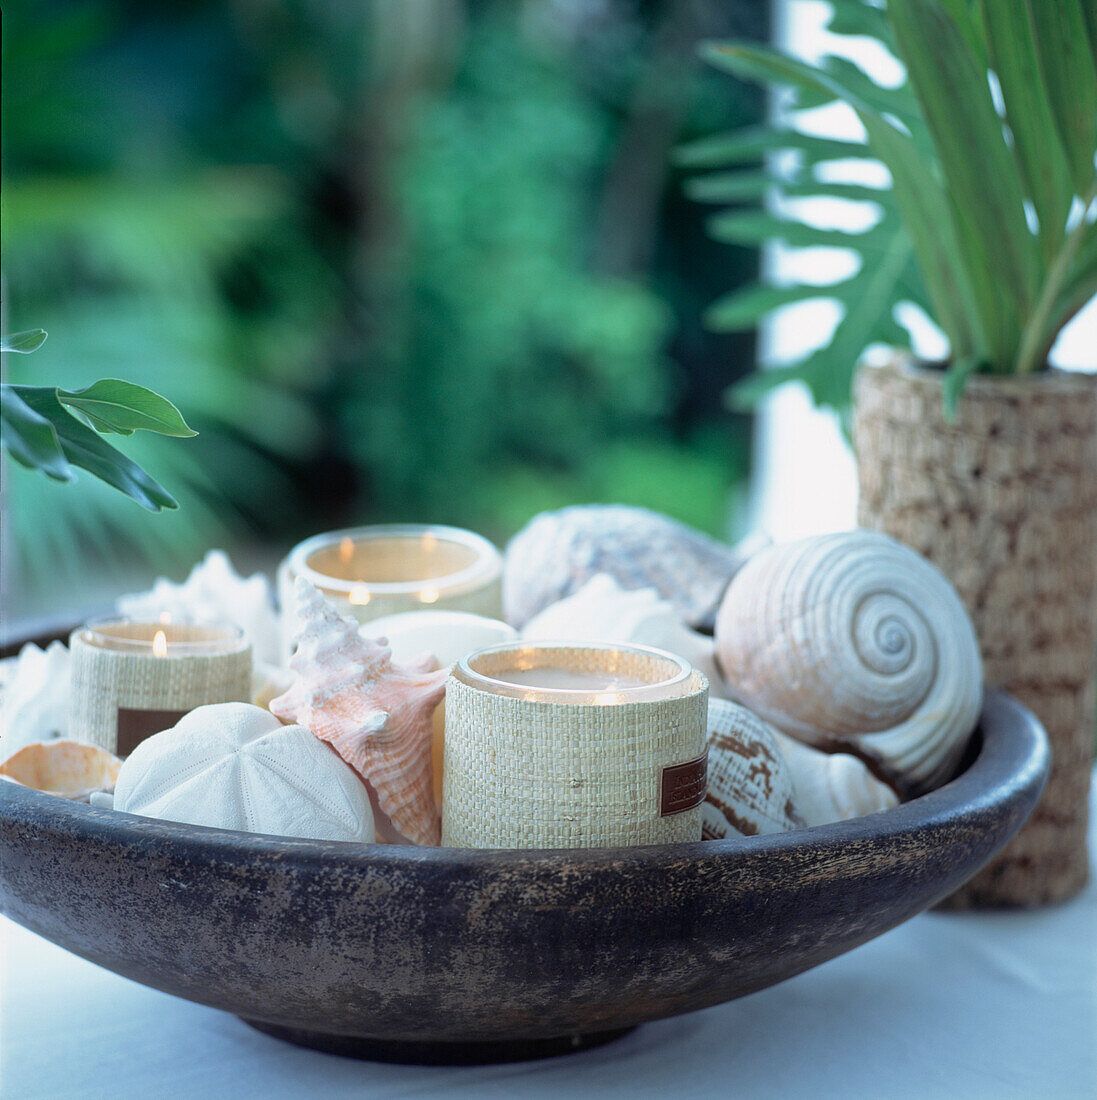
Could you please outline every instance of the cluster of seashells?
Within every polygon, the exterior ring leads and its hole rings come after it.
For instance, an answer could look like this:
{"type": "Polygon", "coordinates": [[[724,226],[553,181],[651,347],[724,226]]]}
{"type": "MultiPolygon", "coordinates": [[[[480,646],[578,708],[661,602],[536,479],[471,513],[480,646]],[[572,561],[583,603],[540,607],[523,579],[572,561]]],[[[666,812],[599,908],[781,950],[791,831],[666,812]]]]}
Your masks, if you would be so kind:
{"type": "MultiPolygon", "coordinates": [[[[510,542],[505,558],[504,596],[508,625],[456,611],[444,622],[447,636],[420,653],[407,647],[430,639],[421,611],[391,617],[378,627],[345,618],[306,579],[296,581],[297,648],[288,669],[257,662],[252,700],[199,708],[141,743],[125,761],[64,739],[62,699],[68,674],[65,647],[23,651],[0,697],[0,740],[10,753],[14,734],[39,734],[0,765],[3,778],[126,812],[226,829],[322,839],[436,845],[440,842],[439,747],[448,664],[474,647],[509,637],[648,645],[688,659],[710,681],[708,790],[702,831],[706,840],[755,835],[823,824],[887,809],[942,784],[954,772],[977,721],[983,689],[979,651],[969,618],[951,584],[926,560],[884,535],[861,530],[772,545],[759,538],[732,548],[648,510],[617,505],[576,507],[539,515],[510,542]]],[[[213,613],[241,624],[258,654],[273,653],[280,631],[266,578],[240,578],[216,551],[180,586],[166,582],[123,603],[130,613],[213,613]]]]}

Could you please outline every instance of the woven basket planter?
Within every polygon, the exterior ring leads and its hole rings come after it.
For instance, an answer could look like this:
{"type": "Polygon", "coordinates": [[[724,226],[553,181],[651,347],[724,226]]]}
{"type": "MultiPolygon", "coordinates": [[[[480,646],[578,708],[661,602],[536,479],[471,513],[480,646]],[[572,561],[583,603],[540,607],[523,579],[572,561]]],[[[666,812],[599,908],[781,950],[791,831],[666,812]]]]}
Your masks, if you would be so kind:
{"type": "Polygon", "coordinates": [[[1004,852],[944,904],[951,907],[1032,906],[1072,897],[1087,878],[1086,826],[1088,790],[1094,753],[1097,670],[1097,376],[1050,371],[1027,379],[975,376],[969,380],[953,423],[944,418],[941,372],[898,361],[887,366],[861,369],[856,381],[854,431],[859,467],[859,523],[898,538],[931,560],[951,578],[972,617],[980,640],[987,683],[1010,692],[1034,711],[1046,727],[1054,753],[1050,779],[1034,815],[1004,852]]]}
{"type": "MultiPolygon", "coordinates": [[[[708,681],[694,670],[675,696],[611,704],[550,702],[499,694],[463,679],[460,664],[447,682],[442,846],[486,848],[553,848],[608,847],[699,841],[702,836],[702,803],[707,783],[706,757],[708,681]]],[[[561,647],[558,654],[574,656],[574,667],[600,673],[607,650],[561,647]]],[[[670,664],[653,655],[630,655],[614,667],[646,678],[656,666],[670,664]]],[[[476,671],[490,677],[500,672],[488,660],[481,660],[476,671]]]]}

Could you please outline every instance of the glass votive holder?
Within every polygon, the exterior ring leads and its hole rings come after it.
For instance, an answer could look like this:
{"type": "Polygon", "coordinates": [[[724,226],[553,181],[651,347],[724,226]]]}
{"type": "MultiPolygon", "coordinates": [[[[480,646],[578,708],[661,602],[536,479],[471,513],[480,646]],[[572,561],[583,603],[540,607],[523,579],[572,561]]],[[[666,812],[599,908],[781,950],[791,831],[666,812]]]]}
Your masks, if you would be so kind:
{"type": "Polygon", "coordinates": [[[497,548],[484,537],[459,528],[421,525],[379,525],[347,529],[316,535],[295,547],[278,569],[278,586],[282,617],[284,658],[292,654],[295,628],[294,586],[297,577],[306,577],[344,615],[356,618],[361,624],[394,613],[431,608],[464,611],[498,619],[502,612],[502,558],[497,548]]]}
{"type": "Polygon", "coordinates": [[[480,649],[457,662],[446,686],[442,846],[486,848],[551,848],[606,847],[700,841],[707,779],[707,679],[683,659],[662,651],[635,646],[515,642],[480,649]]]}
{"type": "Polygon", "coordinates": [[[72,674],[69,726],[72,739],[99,746],[124,758],[145,738],[174,726],[187,712],[206,704],[250,701],[252,650],[239,627],[225,623],[186,623],[170,621],[99,620],[89,623],[71,634],[72,674]]]}

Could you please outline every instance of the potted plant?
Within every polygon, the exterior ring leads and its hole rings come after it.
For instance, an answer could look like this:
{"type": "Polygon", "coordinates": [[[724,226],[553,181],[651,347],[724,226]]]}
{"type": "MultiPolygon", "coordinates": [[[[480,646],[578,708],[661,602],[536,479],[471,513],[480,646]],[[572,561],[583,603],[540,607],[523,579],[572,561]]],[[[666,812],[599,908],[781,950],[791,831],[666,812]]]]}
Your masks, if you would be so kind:
{"type": "Polygon", "coordinates": [[[901,87],[882,87],[848,60],[831,56],[815,66],[750,43],[720,43],[703,48],[708,61],[740,77],[794,88],[793,110],[839,99],[853,107],[865,130],[864,145],[802,135],[788,125],[710,140],[683,151],[686,163],[735,168],[694,182],[696,196],[715,201],[754,199],[757,206],[719,214],[712,232],[737,243],[780,237],[792,245],[839,245],[860,252],[860,269],[830,286],[759,285],[716,303],[709,316],[716,327],[747,327],[775,306],[816,297],[837,298],[846,308],[832,341],[797,364],[752,376],[734,395],[744,402],[791,378],[807,382],[817,400],[843,409],[866,348],[879,342],[910,349],[909,336],[895,318],[899,302],[921,306],[948,338],[950,353],[944,363],[920,363],[899,351],[884,366],[860,367],[855,379],[852,428],[859,461],[860,523],[895,535],[938,564],[957,585],[979,632],[988,682],[1003,687],[1033,708],[1049,731],[1055,763],[1041,804],[1013,844],[951,900],[954,905],[1036,905],[1076,894],[1086,879],[1085,822],[1093,750],[1097,638],[1097,376],[1052,370],[1047,356],[1062,328],[1097,292],[1097,8],[1087,0],[886,0],[835,0],[832,32],[874,36],[890,48],[907,72],[901,87]],[[759,204],[775,192],[780,196],[821,195],[874,202],[881,213],[871,228],[857,235],[823,229],[759,204]],[[877,158],[891,174],[890,188],[876,190],[830,180],[820,166],[849,157],[877,158]],[[743,165],[774,150],[794,150],[760,169],[743,165]]]}

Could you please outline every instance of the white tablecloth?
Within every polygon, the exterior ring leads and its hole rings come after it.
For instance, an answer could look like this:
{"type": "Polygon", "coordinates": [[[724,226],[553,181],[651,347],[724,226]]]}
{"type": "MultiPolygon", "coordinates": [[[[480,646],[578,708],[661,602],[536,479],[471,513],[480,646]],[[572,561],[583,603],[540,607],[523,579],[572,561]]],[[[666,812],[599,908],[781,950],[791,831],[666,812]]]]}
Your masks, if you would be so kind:
{"type": "MultiPolygon", "coordinates": [[[[2,918],[4,964],[0,1049],[0,1095],[11,1100],[80,1098],[202,1100],[315,1096],[384,1098],[637,1097],[878,1098],[928,1097],[1063,1100],[1097,1096],[1097,868],[1086,893],[1066,905],[1034,912],[922,915],[858,949],[774,988],[701,1012],[648,1025],[603,1048],[543,1061],[470,1068],[408,1067],[361,1062],[301,1049],[260,1034],[231,1016],[153,991],[81,960],[2,918]]],[[[1097,829],[1091,828],[1091,852],[1097,850],[1097,829]]]]}

